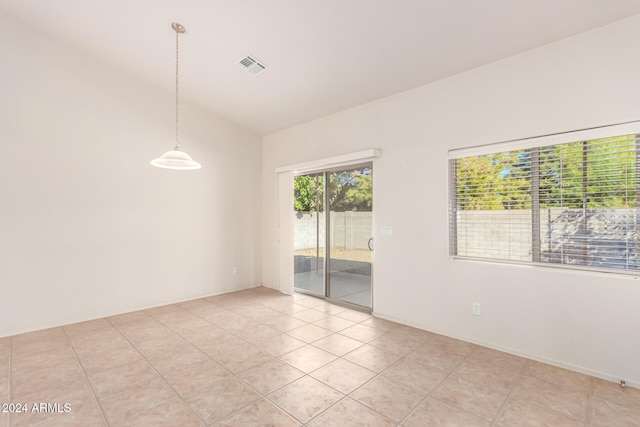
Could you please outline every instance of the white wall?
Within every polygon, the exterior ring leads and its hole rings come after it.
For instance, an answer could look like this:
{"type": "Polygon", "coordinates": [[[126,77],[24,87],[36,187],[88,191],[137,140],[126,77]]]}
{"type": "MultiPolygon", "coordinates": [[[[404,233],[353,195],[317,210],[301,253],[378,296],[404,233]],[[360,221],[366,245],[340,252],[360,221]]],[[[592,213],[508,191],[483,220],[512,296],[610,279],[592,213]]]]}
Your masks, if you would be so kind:
{"type": "Polygon", "coordinates": [[[0,143],[2,158],[0,176],[0,336],[124,312],[260,284],[260,201],[261,139],[183,100],[181,107],[182,147],[204,166],[200,171],[179,172],[154,168],[148,162],[174,146],[174,93],[154,88],[136,78],[0,15],[0,89],[0,143]],[[238,276],[231,276],[232,267],[238,267],[238,276]]]}
{"type": "Polygon", "coordinates": [[[630,277],[450,260],[448,256],[447,211],[447,149],[451,149],[640,119],[640,55],[640,15],[621,22],[407,92],[267,136],[263,143],[263,284],[278,287],[277,181],[273,168],[373,148],[382,148],[383,156],[374,162],[374,224],[393,227],[393,237],[376,235],[374,269],[374,312],[379,316],[615,380],[626,379],[628,384],[640,385],[640,283],[636,277],[630,277]],[[483,308],[481,317],[471,315],[471,302],[479,302],[483,308]]]}

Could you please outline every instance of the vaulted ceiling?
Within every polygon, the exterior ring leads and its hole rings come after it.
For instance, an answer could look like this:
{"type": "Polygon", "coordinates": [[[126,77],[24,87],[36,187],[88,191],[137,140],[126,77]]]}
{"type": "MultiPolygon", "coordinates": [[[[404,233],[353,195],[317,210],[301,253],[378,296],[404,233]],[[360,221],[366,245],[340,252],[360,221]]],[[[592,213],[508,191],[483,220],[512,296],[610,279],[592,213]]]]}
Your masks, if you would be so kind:
{"type": "Polygon", "coordinates": [[[413,88],[640,13],[640,0],[626,0],[274,0],[0,0],[0,12],[90,55],[94,55],[170,91],[174,89],[175,34],[169,25],[175,20],[187,28],[180,40],[181,94],[226,119],[261,135],[269,133],[413,88]],[[254,77],[235,64],[248,54],[267,65],[268,70],[254,77]]]}

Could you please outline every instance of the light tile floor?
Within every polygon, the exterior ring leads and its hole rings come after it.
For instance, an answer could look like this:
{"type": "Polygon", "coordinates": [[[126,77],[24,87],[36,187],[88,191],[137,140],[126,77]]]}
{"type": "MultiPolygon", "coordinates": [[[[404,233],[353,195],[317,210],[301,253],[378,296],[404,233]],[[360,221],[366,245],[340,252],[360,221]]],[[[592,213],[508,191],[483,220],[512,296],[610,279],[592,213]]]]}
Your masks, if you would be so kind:
{"type": "Polygon", "coordinates": [[[0,339],[0,400],[11,413],[0,412],[0,426],[263,426],[522,426],[640,426],[640,391],[572,372],[373,317],[303,295],[286,296],[264,287],[248,290],[0,339]]]}

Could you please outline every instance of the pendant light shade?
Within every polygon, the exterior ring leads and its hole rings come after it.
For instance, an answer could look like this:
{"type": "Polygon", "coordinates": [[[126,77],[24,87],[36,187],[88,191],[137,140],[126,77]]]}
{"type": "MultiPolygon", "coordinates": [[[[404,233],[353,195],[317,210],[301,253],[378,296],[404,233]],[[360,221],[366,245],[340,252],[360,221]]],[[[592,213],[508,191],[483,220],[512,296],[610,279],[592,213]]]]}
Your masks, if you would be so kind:
{"type": "Polygon", "coordinates": [[[176,113],[175,117],[176,123],[176,141],[174,149],[165,153],[160,157],[151,161],[151,165],[161,168],[179,170],[193,170],[200,169],[201,165],[192,159],[188,154],[181,150],[179,142],[179,87],[178,83],[179,79],[178,67],[179,63],[178,58],[178,35],[185,32],[185,28],[180,24],[176,23],[172,23],[171,27],[176,33],[176,102],[176,113]]]}
{"type": "Polygon", "coordinates": [[[162,168],[178,170],[191,170],[200,169],[201,165],[195,161],[186,153],[180,150],[179,147],[175,147],[174,149],[165,153],[160,157],[151,161],[151,165],[162,168]]]}

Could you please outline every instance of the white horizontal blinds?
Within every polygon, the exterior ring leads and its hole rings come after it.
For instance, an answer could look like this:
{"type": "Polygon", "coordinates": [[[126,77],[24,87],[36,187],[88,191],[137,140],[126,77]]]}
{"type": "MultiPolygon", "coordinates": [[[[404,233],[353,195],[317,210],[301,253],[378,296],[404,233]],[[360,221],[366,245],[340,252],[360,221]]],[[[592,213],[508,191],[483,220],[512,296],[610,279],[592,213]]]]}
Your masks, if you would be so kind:
{"type": "Polygon", "coordinates": [[[638,270],[637,251],[638,239],[636,223],[637,189],[636,135],[625,135],[616,137],[577,142],[541,148],[540,204],[541,222],[541,262],[630,270],[638,270]]]}
{"type": "Polygon", "coordinates": [[[449,255],[454,256],[458,254],[457,237],[458,215],[459,206],[458,205],[457,182],[456,176],[457,178],[456,160],[449,160],[449,175],[448,179],[449,185],[449,241],[449,255]]]}
{"type": "Polygon", "coordinates": [[[456,189],[454,205],[456,217],[449,223],[454,224],[457,251],[454,255],[478,258],[518,261],[531,261],[531,180],[527,178],[531,173],[530,150],[518,150],[451,160],[455,175],[456,189]]]}
{"type": "Polygon", "coordinates": [[[638,138],[632,134],[456,158],[450,160],[451,197],[450,204],[450,240],[451,256],[525,262],[536,262],[632,271],[637,271],[638,239],[638,138]]]}

